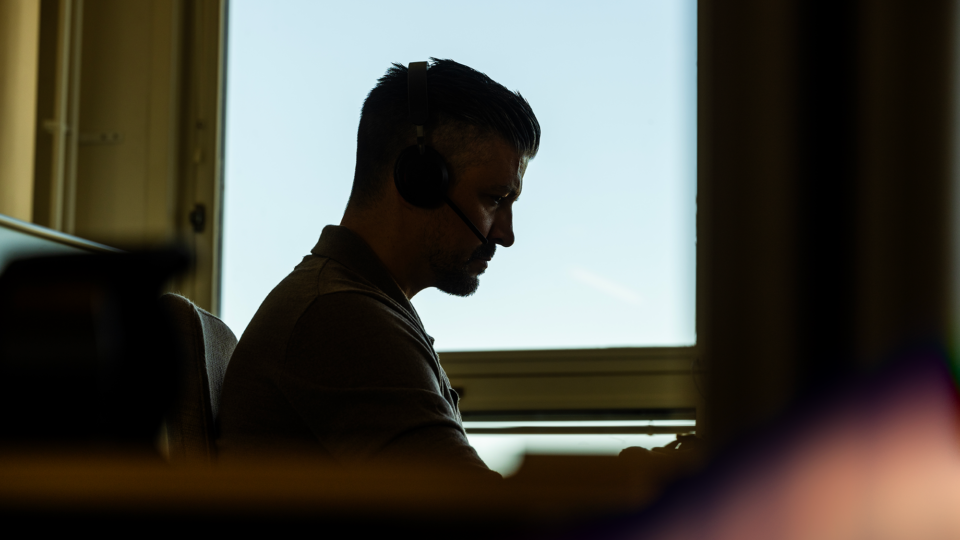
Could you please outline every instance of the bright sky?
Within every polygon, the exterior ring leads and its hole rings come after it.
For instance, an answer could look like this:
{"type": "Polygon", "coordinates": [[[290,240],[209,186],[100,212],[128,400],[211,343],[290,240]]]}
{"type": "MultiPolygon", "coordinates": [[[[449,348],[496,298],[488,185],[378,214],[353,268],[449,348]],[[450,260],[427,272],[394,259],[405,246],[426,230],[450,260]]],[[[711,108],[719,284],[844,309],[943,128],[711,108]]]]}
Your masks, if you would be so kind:
{"type": "Polygon", "coordinates": [[[229,10],[222,315],[239,336],[268,292],[310,252],[325,225],[339,223],[350,189],[355,162],[356,132],[362,100],[390,64],[448,57],[485,73],[528,99],[543,128],[542,148],[525,175],[523,195],[514,207],[516,244],[498,250],[474,297],[451,297],[430,288],[412,300],[439,351],[692,345],[695,341],[696,0],[562,1],[361,1],[345,2],[232,0],[229,10]]]}

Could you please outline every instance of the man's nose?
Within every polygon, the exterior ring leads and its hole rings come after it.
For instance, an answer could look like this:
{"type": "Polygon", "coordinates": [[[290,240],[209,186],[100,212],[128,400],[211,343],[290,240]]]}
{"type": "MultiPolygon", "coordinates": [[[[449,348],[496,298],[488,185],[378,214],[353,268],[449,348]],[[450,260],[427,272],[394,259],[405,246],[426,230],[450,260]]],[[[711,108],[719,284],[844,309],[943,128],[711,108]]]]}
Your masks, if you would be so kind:
{"type": "Polygon", "coordinates": [[[515,239],[512,223],[512,209],[505,212],[500,212],[495,219],[488,235],[488,241],[507,247],[513,246],[515,239]]]}

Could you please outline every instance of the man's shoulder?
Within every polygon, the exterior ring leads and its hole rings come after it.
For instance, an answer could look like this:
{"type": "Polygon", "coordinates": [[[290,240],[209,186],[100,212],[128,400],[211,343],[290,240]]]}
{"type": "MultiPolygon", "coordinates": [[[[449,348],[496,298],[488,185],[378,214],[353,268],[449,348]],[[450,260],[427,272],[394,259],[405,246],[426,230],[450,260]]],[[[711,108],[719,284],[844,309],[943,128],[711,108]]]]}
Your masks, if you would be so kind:
{"type": "MultiPolygon", "coordinates": [[[[316,279],[316,295],[321,296],[339,293],[355,293],[361,296],[392,304],[397,304],[389,296],[361,273],[331,258],[313,256],[323,261],[323,267],[316,279]]],[[[368,303],[361,300],[356,300],[362,303],[368,303]]]]}
{"type": "Polygon", "coordinates": [[[330,339],[339,340],[353,335],[370,337],[398,331],[405,334],[414,334],[418,340],[425,338],[421,326],[417,320],[388,296],[376,289],[359,286],[350,288],[338,287],[323,291],[306,307],[298,318],[295,331],[303,331],[315,334],[322,334],[330,339]]]}
{"type": "Polygon", "coordinates": [[[360,274],[331,258],[309,254],[267,296],[251,324],[258,318],[267,318],[271,320],[285,319],[288,324],[295,323],[297,318],[320,297],[337,293],[352,293],[356,295],[352,301],[360,305],[373,305],[360,297],[376,300],[381,303],[396,304],[388,296],[360,274]]]}
{"type": "Polygon", "coordinates": [[[402,310],[393,305],[389,298],[353,289],[329,293],[317,297],[300,316],[287,341],[283,355],[277,366],[282,372],[295,374],[299,378],[320,381],[329,386],[347,388],[358,386],[424,388],[439,393],[440,368],[429,338],[417,322],[402,310]]]}
{"type": "Polygon", "coordinates": [[[340,342],[345,339],[359,339],[363,336],[391,336],[422,341],[428,340],[418,318],[360,274],[331,258],[309,255],[276,286],[263,302],[242,336],[238,347],[241,352],[251,347],[257,350],[257,356],[278,360],[284,356],[287,343],[295,333],[308,334],[315,340],[340,342]],[[272,354],[262,354],[269,349],[272,354]]]}

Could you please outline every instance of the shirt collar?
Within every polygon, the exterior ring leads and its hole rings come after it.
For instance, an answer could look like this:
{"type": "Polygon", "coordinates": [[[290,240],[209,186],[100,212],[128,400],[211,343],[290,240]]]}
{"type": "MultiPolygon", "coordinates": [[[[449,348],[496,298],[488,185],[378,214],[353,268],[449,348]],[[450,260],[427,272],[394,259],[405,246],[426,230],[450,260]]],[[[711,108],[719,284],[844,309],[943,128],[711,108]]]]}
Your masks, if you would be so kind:
{"type": "Polygon", "coordinates": [[[328,225],[322,231],[319,241],[311,251],[314,255],[333,259],[367,279],[381,291],[399,304],[410,313],[419,321],[417,313],[388,270],[370,246],[356,233],[342,226],[328,225]]]}

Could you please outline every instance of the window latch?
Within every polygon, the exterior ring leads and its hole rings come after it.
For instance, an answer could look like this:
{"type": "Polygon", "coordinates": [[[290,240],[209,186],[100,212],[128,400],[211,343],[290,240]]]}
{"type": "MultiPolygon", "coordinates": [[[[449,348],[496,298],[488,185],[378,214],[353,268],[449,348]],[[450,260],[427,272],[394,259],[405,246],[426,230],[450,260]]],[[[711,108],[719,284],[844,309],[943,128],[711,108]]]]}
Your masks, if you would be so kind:
{"type": "Polygon", "coordinates": [[[189,214],[189,222],[192,224],[194,232],[199,233],[203,232],[205,227],[205,208],[203,204],[196,204],[193,210],[189,214]]]}

